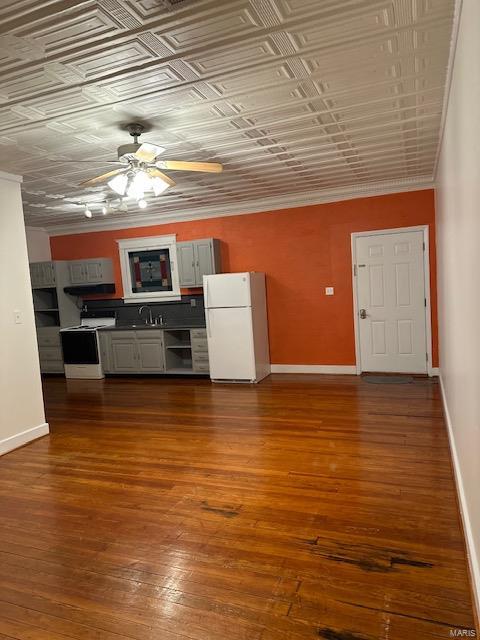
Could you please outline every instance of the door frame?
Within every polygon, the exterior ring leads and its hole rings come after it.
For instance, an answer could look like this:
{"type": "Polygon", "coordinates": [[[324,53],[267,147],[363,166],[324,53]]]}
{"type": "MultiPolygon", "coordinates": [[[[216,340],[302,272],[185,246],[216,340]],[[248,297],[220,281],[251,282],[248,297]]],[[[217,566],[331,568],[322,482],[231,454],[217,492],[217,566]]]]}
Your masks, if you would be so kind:
{"type": "Polygon", "coordinates": [[[425,248],[423,253],[424,261],[424,286],[426,303],[425,310],[426,343],[427,363],[427,373],[430,377],[434,375],[432,359],[432,333],[431,310],[430,271],[430,255],[429,232],[429,225],[420,225],[416,226],[366,231],[356,232],[351,233],[352,276],[354,325],[356,368],[357,375],[362,374],[362,368],[360,348],[360,343],[358,309],[359,309],[358,302],[357,279],[355,271],[356,257],[356,241],[357,237],[402,233],[420,231],[423,233],[423,240],[425,248]]]}

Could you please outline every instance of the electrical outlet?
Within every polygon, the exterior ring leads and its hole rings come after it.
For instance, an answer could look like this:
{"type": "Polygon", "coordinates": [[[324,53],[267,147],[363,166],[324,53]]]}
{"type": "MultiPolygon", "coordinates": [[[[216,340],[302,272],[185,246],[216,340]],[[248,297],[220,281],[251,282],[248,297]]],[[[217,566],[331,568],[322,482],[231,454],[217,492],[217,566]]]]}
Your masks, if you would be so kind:
{"type": "Polygon", "coordinates": [[[191,306],[192,307],[196,307],[196,302],[197,302],[195,298],[191,298],[190,302],[191,306]]]}
{"type": "Polygon", "coordinates": [[[333,296],[334,294],[334,287],[326,287],[325,290],[325,295],[329,296],[333,296]]]}
{"type": "Polygon", "coordinates": [[[15,324],[22,324],[23,322],[22,315],[21,311],[17,310],[14,310],[14,320],[15,324]]]}

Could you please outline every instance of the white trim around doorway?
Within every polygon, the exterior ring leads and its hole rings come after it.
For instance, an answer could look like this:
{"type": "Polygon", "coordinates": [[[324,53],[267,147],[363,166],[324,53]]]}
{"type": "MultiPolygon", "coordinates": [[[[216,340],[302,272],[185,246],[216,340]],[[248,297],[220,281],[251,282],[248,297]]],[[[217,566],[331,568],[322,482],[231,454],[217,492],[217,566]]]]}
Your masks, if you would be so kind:
{"type": "Polygon", "coordinates": [[[357,282],[355,273],[356,255],[356,240],[358,237],[419,231],[423,231],[424,253],[424,283],[426,304],[425,307],[425,314],[427,361],[427,373],[430,377],[438,374],[438,370],[432,366],[432,333],[431,310],[430,271],[429,225],[420,225],[416,226],[378,230],[357,232],[351,233],[352,276],[354,317],[355,350],[356,360],[356,372],[359,376],[362,372],[360,346],[358,313],[357,288],[357,282]]]}

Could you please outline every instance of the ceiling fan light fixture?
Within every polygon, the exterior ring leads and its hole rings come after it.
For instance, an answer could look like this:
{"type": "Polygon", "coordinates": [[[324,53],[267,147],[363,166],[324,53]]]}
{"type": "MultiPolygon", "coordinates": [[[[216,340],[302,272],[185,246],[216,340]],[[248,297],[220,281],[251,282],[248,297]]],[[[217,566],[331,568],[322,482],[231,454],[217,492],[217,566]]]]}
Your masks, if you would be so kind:
{"type": "Polygon", "coordinates": [[[109,201],[105,203],[102,208],[102,213],[103,215],[107,215],[113,213],[115,209],[114,204],[112,201],[109,201]]]}
{"type": "Polygon", "coordinates": [[[128,178],[126,174],[121,174],[116,176],[109,181],[108,182],[108,186],[114,191],[120,195],[124,196],[127,188],[128,178]]]}
{"type": "Polygon", "coordinates": [[[134,198],[138,200],[143,199],[144,192],[151,189],[151,180],[149,175],[145,172],[140,170],[141,171],[136,172],[127,188],[127,195],[134,198]]]}
{"type": "Polygon", "coordinates": [[[154,194],[157,196],[161,195],[169,186],[169,184],[161,178],[159,177],[155,177],[151,178],[151,183],[154,194]]]}
{"type": "Polygon", "coordinates": [[[84,214],[86,218],[92,218],[92,212],[88,207],[88,205],[85,206],[84,214]]]}
{"type": "Polygon", "coordinates": [[[137,203],[140,209],[144,209],[147,208],[148,204],[146,200],[142,198],[143,199],[138,200],[138,203],[137,203]]]}

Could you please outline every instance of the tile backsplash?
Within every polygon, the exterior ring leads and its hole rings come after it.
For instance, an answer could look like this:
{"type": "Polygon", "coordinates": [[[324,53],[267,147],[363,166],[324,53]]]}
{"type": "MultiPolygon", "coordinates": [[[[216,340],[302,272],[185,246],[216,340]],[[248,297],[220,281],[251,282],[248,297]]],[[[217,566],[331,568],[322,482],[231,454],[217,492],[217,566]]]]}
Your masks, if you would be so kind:
{"type": "MultiPolygon", "coordinates": [[[[147,305],[152,311],[153,318],[162,314],[164,323],[170,325],[177,325],[205,326],[205,316],[203,295],[187,295],[181,297],[180,301],[153,303],[147,305]]],[[[108,315],[115,311],[117,325],[129,325],[139,322],[139,310],[142,304],[125,304],[122,299],[107,299],[103,300],[84,300],[84,306],[87,310],[82,312],[82,316],[101,316],[104,311],[108,315]]],[[[142,323],[148,315],[145,309],[142,314],[142,323]]]]}

